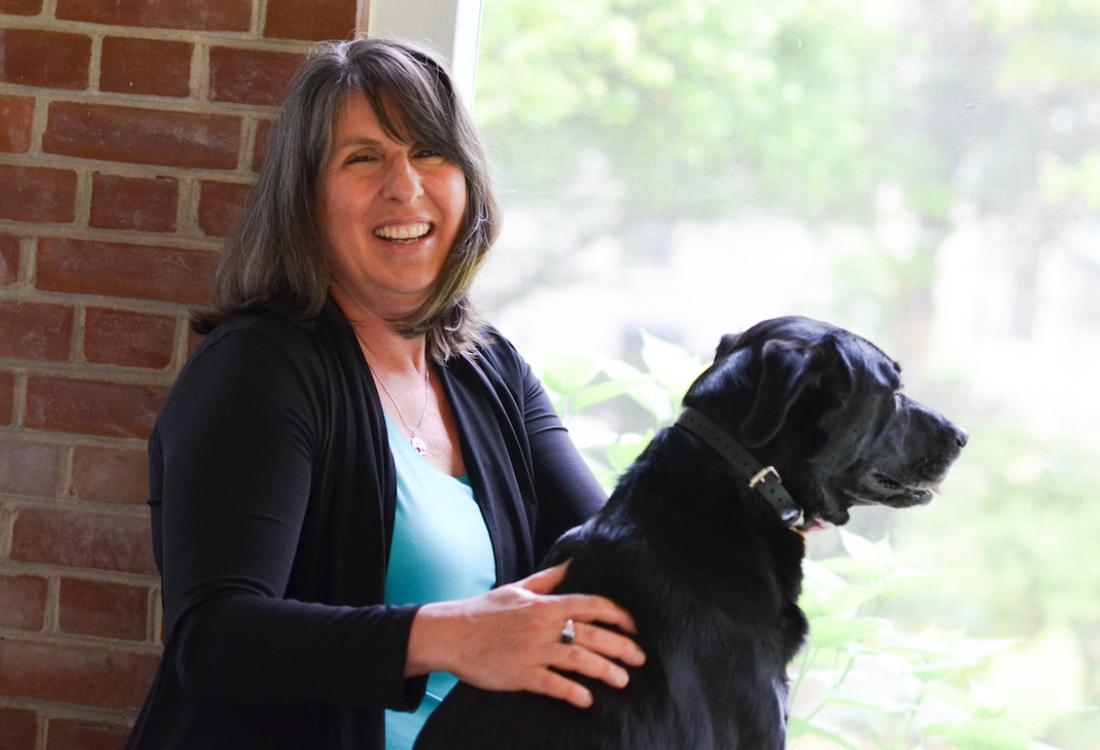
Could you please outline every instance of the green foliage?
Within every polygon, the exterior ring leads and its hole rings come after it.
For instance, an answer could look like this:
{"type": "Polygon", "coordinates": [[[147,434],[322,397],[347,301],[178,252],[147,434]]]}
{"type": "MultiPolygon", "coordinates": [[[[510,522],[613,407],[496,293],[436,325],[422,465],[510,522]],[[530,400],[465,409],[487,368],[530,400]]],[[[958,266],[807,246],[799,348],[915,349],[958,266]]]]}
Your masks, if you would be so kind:
{"type": "MultiPolygon", "coordinates": [[[[804,589],[800,604],[812,624],[808,642],[791,666],[791,715],[789,733],[795,749],[800,738],[816,738],[814,747],[863,748],[951,748],[958,750],[1035,750],[1042,746],[1034,743],[1006,707],[1004,697],[978,679],[991,660],[1014,645],[1015,638],[975,638],[928,623],[903,625],[881,614],[887,604],[942,588],[946,578],[933,578],[907,562],[887,540],[874,541],[841,529],[814,535],[834,537],[840,549],[834,554],[808,556],[803,565],[804,589]]],[[[674,345],[645,334],[640,367],[611,359],[570,355],[544,357],[538,369],[549,394],[608,490],[655,433],[673,418],[681,394],[702,369],[704,364],[674,345]],[[615,402],[625,402],[647,415],[650,425],[642,431],[620,433],[593,416],[615,402]]],[[[997,459],[979,455],[977,463],[997,468],[997,459]]],[[[1020,493],[1032,493],[1035,487],[1022,487],[1020,493]]]]}
{"type": "Polygon", "coordinates": [[[830,211],[862,213],[885,164],[897,165],[906,158],[890,136],[895,112],[905,108],[905,95],[895,84],[913,42],[876,3],[830,0],[739,3],[734,12],[726,0],[570,0],[538,4],[525,0],[495,0],[484,22],[476,108],[480,125],[515,191],[541,199],[594,166],[621,187],[623,220],[730,216],[742,205],[786,206],[814,214],[830,211]]]}

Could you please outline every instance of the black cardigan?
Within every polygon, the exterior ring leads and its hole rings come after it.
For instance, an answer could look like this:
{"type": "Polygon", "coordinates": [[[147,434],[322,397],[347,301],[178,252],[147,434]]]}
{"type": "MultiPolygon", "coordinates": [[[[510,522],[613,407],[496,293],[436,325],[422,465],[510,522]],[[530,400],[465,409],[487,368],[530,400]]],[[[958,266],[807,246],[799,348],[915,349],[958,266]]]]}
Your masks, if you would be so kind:
{"type": "MultiPolygon", "coordinates": [[[[338,314],[328,310],[306,328],[269,313],[241,314],[222,324],[206,338],[181,373],[161,413],[149,444],[153,546],[163,585],[166,643],[160,667],[127,746],[131,750],[306,749],[382,750],[384,708],[413,710],[423,695],[426,678],[403,679],[409,629],[417,607],[381,605],[396,502],[394,468],[379,398],[354,334],[338,314]]],[[[529,575],[554,538],[594,513],[606,498],[576,451],[536,378],[509,342],[495,333],[474,359],[454,358],[438,370],[459,428],[464,460],[493,545],[498,585],[529,575]]]]}

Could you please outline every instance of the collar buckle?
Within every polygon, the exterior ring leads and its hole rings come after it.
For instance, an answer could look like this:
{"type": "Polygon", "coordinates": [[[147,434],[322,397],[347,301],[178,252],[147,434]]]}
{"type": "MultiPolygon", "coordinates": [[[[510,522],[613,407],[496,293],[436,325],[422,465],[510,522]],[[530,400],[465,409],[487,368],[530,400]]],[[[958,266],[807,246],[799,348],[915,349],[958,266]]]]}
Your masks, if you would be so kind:
{"type": "Polygon", "coordinates": [[[748,482],[749,489],[755,489],[756,485],[767,481],[769,475],[774,476],[777,482],[782,483],[782,479],[774,466],[769,465],[762,468],[751,477],[748,482]]]}

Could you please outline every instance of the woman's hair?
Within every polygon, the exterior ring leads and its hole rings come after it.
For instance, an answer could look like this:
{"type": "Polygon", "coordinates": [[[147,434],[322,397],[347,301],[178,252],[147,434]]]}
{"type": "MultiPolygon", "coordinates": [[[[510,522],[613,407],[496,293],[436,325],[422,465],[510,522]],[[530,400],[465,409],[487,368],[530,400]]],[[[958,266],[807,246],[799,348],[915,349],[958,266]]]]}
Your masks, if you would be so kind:
{"type": "Polygon", "coordinates": [[[466,298],[469,286],[499,228],[497,204],[482,143],[441,62],[430,51],[404,41],[364,38],[320,45],[314,48],[290,85],[286,100],[272,128],[261,172],[249,194],[240,221],[226,240],[216,272],[214,308],[193,312],[191,325],[197,333],[208,333],[216,325],[239,310],[260,308],[272,310],[303,324],[318,315],[327,302],[330,279],[321,233],[317,224],[316,203],[320,178],[328,159],[334,124],[348,95],[364,94],[385,132],[396,141],[429,147],[460,168],[466,181],[466,210],[456,239],[429,299],[408,317],[394,322],[399,332],[408,336],[426,334],[429,354],[439,362],[453,355],[470,356],[481,338],[482,322],[466,298]]]}

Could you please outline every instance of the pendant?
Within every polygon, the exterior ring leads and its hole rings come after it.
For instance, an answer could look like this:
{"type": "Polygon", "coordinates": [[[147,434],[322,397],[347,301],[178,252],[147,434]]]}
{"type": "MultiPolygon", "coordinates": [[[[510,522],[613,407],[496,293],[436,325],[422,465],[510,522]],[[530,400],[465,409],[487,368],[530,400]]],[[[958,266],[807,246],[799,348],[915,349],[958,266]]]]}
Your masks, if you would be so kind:
{"type": "Polygon", "coordinates": [[[425,456],[427,452],[427,445],[420,437],[413,435],[410,440],[412,446],[417,453],[421,456],[425,456]]]}

